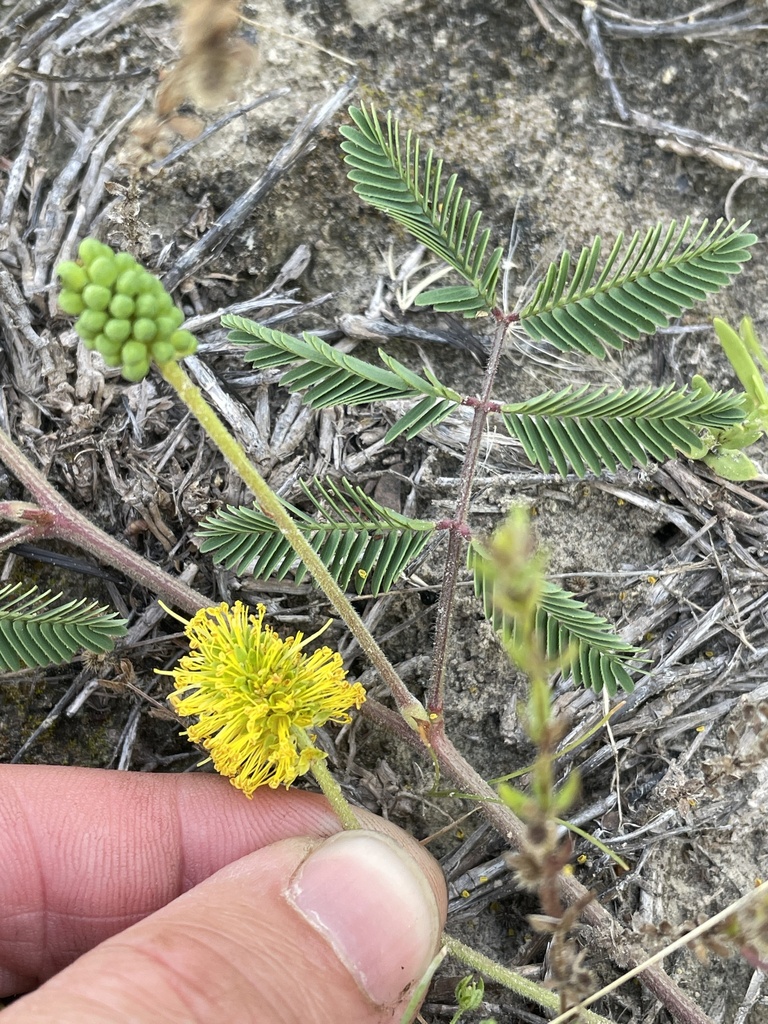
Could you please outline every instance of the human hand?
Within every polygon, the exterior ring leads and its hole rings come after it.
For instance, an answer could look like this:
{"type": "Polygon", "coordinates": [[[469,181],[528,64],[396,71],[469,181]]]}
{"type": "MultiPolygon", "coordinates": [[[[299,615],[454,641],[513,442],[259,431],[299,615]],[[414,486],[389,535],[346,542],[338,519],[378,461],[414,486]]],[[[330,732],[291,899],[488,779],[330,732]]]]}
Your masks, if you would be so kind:
{"type": "Polygon", "coordinates": [[[446,909],[445,887],[436,862],[404,832],[366,812],[358,811],[366,832],[343,832],[323,797],[297,790],[258,790],[251,801],[215,775],[155,775],[41,766],[0,765],[0,997],[29,992],[2,1012],[2,1024],[250,1024],[374,1024],[399,1022],[411,988],[435,954],[446,909]]]}

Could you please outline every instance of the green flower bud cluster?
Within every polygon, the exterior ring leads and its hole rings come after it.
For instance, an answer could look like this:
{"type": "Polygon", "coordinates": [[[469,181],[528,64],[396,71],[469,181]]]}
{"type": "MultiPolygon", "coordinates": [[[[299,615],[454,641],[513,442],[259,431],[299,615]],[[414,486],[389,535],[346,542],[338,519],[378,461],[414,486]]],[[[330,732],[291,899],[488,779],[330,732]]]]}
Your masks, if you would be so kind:
{"type": "Polygon", "coordinates": [[[181,359],[196,352],[197,342],[191,332],[179,329],[184,317],[158,278],[147,271],[128,252],[115,253],[111,248],[92,238],[86,238],[79,244],[77,261],[64,261],[57,266],[56,272],[63,285],[57,302],[63,311],[76,317],[75,330],[87,348],[98,351],[110,367],[120,366],[125,379],[138,382],[147,374],[152,360],[162,363],[181,359]]]}

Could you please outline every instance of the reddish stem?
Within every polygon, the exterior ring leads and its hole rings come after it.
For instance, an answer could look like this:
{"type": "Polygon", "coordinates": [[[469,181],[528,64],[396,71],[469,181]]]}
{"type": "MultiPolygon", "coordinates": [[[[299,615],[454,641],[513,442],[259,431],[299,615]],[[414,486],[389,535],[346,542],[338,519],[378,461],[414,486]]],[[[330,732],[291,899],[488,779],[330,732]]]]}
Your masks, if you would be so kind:
{"type": "MultiPolygon", "coordinates": [[[[39,507],[19,502],[8,502],[0,504],[0,515],[29,524],[21,530],[32,530],[36,538],[58,539],[72,544],[88,552],[101,561],[121,571],[170,603],[191,614],[210,605],[210,600],[148,561],[101,530],[75,509],[54,489],[4,432],[0,430],[0,459],[34,497],[39,507]]],[[[13,544],[29,538],[17,530],[9,535],[13,544]]],[[[7,546],[0,540],[0,547],[7,546]]]]}
{"type": "Polygon", "coordinates": [[[462,540],[468,535],[467,518],[473,482],[487,416],[487,408],[501,357],[506,325],[500,322],[494,333],[481,394],[473,408],[473,419],[459,482],[459,494],[449,536],[443,582],[437,611],[431,680],[427,695],[427,711],[441,720],[444,703],[444,686],[448,647],[458,580],[462,540]]]}
{"type": "Polygon", "coordinates": [[[456,532],[465,539],[471,539],[471,530],[469,526],[466,522],[459,521],[455,519],[443,519],[435,524],[435,529],[440,530],[447,530],[456,532]]]}
{"type": "Polygon", "coordinates": [[[472,396],[467,396],[462,400],[461,405],[465,407],[476,409],[481,409],[487,413],[497,413],[501,412],[503,407],[500,403],[490,401],[484,402],[479,398],[472,396]]]}
{"type": "MultiPolygon", "coordinates": [[[[64,500],[0,429],[0,459],[37,500],[39,507],[19,502],[1,503],[0,510],[9,518],[27,523],[9,535],[18,543],[23,530],[26,540],[31,529],[38,536],[53,537],[75,544],[191,614],[210,604],[209,600],[104,533],[64,500]]],[[[422,739],[391,710],[371,702],[366,714],[423,753],[428,753],[422,741],[425,734],[443,772],[463,791],[479,797],[483,814],[512,845],[519,848],[526,827],[498,798],[496,793],[459,753],[445,735],[442,714],[424,726],[422,739]]],[[[471,488],[486,412],[480,407],[475,412],[453,528],[450,527],[449,550],[436,649],[440,663],[434,676],[436,702],[442,710],[442,691],[450,621],[457,578],[461,525],[465,523],[471,488]]],[[[632,967],[643,961],[642,953],[636,953],[633,939],[598,902],[590,902],[583,911],[584,918],[596,929],[595,940],[621,967],[632,967]]],[[[646,986],[682,1024],[712,1024],[711,1019],[681,991],[659,966],[652,966],[639,975],[646,986]]],[[[494,339],[482,401],[487,401],[498,364],[504,331],[501,325],[494,339]]],[[[574,877],[563,875],[559,881],[564,899],[569,903],[585,898],[587,891],[574,877]]]]}

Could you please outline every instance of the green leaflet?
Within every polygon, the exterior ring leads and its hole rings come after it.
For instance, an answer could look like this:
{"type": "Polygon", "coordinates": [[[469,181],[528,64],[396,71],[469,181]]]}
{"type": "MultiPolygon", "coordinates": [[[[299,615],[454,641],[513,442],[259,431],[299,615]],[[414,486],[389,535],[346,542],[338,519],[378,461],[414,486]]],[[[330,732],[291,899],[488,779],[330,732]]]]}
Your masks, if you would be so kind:
{"type": "Polygon", "coordinates": [[[50,591],[40,592],[36,586],[19,593],[22,583],[0,587],[0,670],[13,671],[25,667],[40,667],[67,662],[82,648],[97,653],[112,650],[115,638],[126,635],[125,622],[105,607],[85,599],[69,601],[56,605],[62,594],[51,595],[50,591]]]}
{"type": "MultiPolygon", "coordinates": [[[[434,523],[407,517],[381,506],[357,487],[343,479],[338,482],[302,481],[301,486],[314,511],[310,514],[286,503],[287,508],[341,588],[353,587],[358,594],[365,589],[376,595],[391,588],[410,562],[420,555],[436,529],[434,523]]],[[[253,509],[229,506],[203,521],[198,536],[202,539],[201,552],[212,554],[216,561],[237,572],[249,571],[258,579],[283,579],[291,572],[297,584],[305,578],[306,570],[291,546],[270,518],[253,509]]]]}
{"type": "Polygon", "coordinates": [[[706,235],[707,220],[687,242],[690,222],[687,218],[679,229],[675,220],[666,229],[659,223],[643,236],[637,231],[624,249],[621,233],[614,244],[601,271],[597,273],[602,241],[599,235],[589,247],[584,247],[573,269],[570,253],[565,251],[558,261],[552,263],[529,303],[519,312],[519,324],[534,341],[547,341],[562,351],[572,350],[604,358],[607,349],[623,349],[624,338],[635,339],[668,324],[670,319],[729,284],[750,257],[749,249],[758,239],[742,227],[718,220],[706,235]]]}
{"type": "MultiPolygon", "coordinates": [[[[620,233],[599,271],[602,241],[599,235],[574,261],[567,250],[549,268],[530,301],[518,315],[521,328],[535,341],[547,341],[562,351],[573,350],[603,358],[607,349],[622,349],[626,338],[635,339],[668,324],[670,319],[727,285],[750,257],[749,248],[758,240],[743,227],[719,220],[708,231],[706,220],[689,239],[690,220],[656,225],[643,234],[636,232],[626,245],[620,233]]],[[[374,108],[362,106],[348,110],[355,126],[344,126],[342,148],[357,195],[405,227],[419,241],[458,272],[467,283],[432,289],[417,296],[417,305],[431,305],[437,310],[471,317],[494,308],[502,255],[500,246],[488,254],[489,230],[480,230],[481,213],[473,210],[453,174],[444,181],[443,162],[410,131],[404,132],[390,111],[382,124],[374,108]]]]}
{"type": "Polygon", "coordinates": [[[646,465],[651,458],[660,461],[677,456],[678,452],[694,457],[701,447],[700,432],[704,430],[723,430],[743,422],[745,416],[744,397],[733,393],[705,392],[667,385],[659,388],[648,386],[629,390],[583,387],[577,390],[570,386],[558,392],[549,391],[528,401],[502,405],[502,418],[509,434],[519,439],[529,460],[548,472],[553,464],[563,477],[572,471],[581,477],[589,470],[598,475],[605,467],[614,472],[619,464],[629,469],[635,462],[646,465]]]}
{"type": "Polygon", "coordinates": [[[387,434],[386,440],[390,441],[402,433],[409,439],[430,424],[442,422],[461,402],[463,396],[444,385],[426,369],[422,377],[379,349],[379,354],[388,370],[338,351],[318,337],[305,332],[301,339],[263,326],[253,321],[234,315],[224,315],[221,324],[232,329],[229,335],[231,342],[246,347],[245,360],[262,369],[293,364],[281,377],[280,383],[292,392],[303,392],[303,401],[312,408],[325,408],[341,404],[353,406],[378,401],[425,396],[418,406],[396,422],[387,434]]]}
{"type": "Polygon", "coordinates": [[[455,174],[443,180],[443,162],[410,131],[403,133],[398,120],[389,111],[382,126],[374,108],[363,106],[348,109],[355,126],[342,126],[341,132],[345,139],[341,146],[350,169],[348,175],[358,196],[402,225],[434,254],[454,268],[467,282],[466,286],[435,289],[418,297],[417,305],[433,305],[437,310],[462,313],[466,318],[493,308],[502,255],[500,246],[488,253],[490,230],[480,230],[481,212],[472,212],[471,203],[464,196],[455,174]]]}
{"type": "MultiPolygon", "coordinates": [[[[549,581],[545,581],[536,613],[535,627],[548,659],[553,660],[570,656],[563,674],[570,673],[575,683],[600,693],[604,687],[612,697],[620,688],[630,693],[634,687],[629,671],[638,667],[639,651],[616,634],[606,619],[591,612],[573,595],[549,581]]],[[[504,641],[515,641],[516,624],[514,619],[500,612],[494,601],[493,575],[489,568],[489,562],[477,545],[471,544],[468,551],[468,567],[473,573],[476,596],[481,596],[485,614],[504,641]]]]}
{"type": "MultiPolygon", "coordinates": [[[[743,450],[760,439],[768,428],[768,392],[764,378],[768,363],[750,318],[744,317],[741,322],[738,333],[723,320],[715,318],[713,322],[717,336],[732,367],[744,388],[745,418],[732,426],[716,426],[702,435],[696,457],[702,459],[708,466],[725,479],[742,482],[753,479],[760,473],[758,467],[743,450]]],[[[691,383],[702,395],[710,395],[714,392],[703,377],[695,375],[691,383]]]]}

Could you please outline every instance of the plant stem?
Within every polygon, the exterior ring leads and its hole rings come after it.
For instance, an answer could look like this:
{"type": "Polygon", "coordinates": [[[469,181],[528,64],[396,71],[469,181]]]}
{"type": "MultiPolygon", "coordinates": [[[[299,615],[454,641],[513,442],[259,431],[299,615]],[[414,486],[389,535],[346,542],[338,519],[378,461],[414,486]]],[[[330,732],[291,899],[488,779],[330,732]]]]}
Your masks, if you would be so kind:
{"type": "MultiPolygon", "coordinates": [[[[43,538],[45,535],[45,530],[37,525],[30,525],[26,526],[21,526],[0,538],[0,552],[4,551],[18,544],[27,543],[34,540],[43,538]]],[[[16,517],[5,514],[4,508],[7,503],[0,502],[0,518],[7,518],[11,519],[16,517]]]]}
{"type": "MultiPolygon", "coordinates": [[[[519,849],[527,828],[509,808],[500,801],[496,792],[463,757],[444,733],[434,729],[429,736],[442,774],[453,782],[462,793],[471,793],[478,800],[480,813],[514,849],[519,849]]],[[[622,969],[633,968],[645,962],[645,953],[639,946],[637,937],[625,929],[594,899],[584,907],[581,915],[595,930],[593,944],[602,950],[622,969]]],[[[689,997],[676,984],[658,964],[644,969],[638,978],[680,1024],[713,1024],[711,1018],[689,997]]],[[[428,752],[415,733],[396,727],[396,715],[385,706],[365,703],[361,709],[363,714],[386,729],[392,728],[416,753],[426,757],[428,752]]],[[[586,898],[589,892],[572,876],[561,874],[559,880],[561,897],[569,905],[586,898]]]]}
{"type": "Polygon", "coordinates": [[[659,962],[680,948],[690,945],[695,940],[733,917],[755,900],[764,900],[768,893],[768,883],[763,882],[758,888],[753,890],[698,926],[654,954],[646,961],[638,965],[624,975],[592,994],[581,1003],[560,1014],[552,1024],[563,1024],[567,1021],[580,1016],[583,1007],[610,993],[652,965],[659,962]]]}
{"type": "Polygon", "coordinates": [[[449,640],[455,602],[455,592],[458,581],[461,549],[479,453],[488,412],[488,406],[500,362],[507,325],[503,321],[498,323],[492,339],[485,375],[479,401],[473,404],[473,419],[459,482],[459,493],[453,520],[450,530],[443,581],[437,610],[431,678],[426,701],[426,706],[431,715],[438,715],[433,728],[442,728],[442,714],[444,703],[444,689],[449,640]]]}
{"type": "Polygon", "coordinates": [[[249,460],[244,450],[213,411],[201,392],[192,382],[178,362],[167,362],[158,366],[161,374],[200,423],[205,431],[256,498],[263,512],[273,519],[357,641],[371,664],[376,668],[389,689],[401,714],[411,726],[429,721],[422,705],[408,690],[324,564],[299,529],[279,499],[249,460]]]}
{"type": "MultiPolygon", "coordinates": [[[[241,446],[235,441],[178,364],[166,363],[160,368],[163,376],[198,419],[205,430],[256,497],[264,512],[273,518],[354,635],[363,651],[390,687],[399,709],[410,726],[429,722],[421,704],[412,697],[341,590],[270,488],[251,464],[241,446]]],[[[443,732],[442,717],[429,724],[428,735],[432,750],[445,774],[465,791],[479,796],[486,818],[518,849],[525,834],[525,826],[508,808],[499,803],[496,793],[459,753],[443,732]]],[[[602,906],[593,901],[584,908],[583,917],[595,928],[597,941],[621,967],[633,966],[643,959],[632,955],[633,939],[602,906]]],[[[655,966],[641,973],[643,982],[683,1024],[713,1024],[700,1008],[682,992],[660,967],[655,966]]],[[[436,692],[441,706],[445,661],[458,568],[460,532],[456,529],[451,531],[453,546],[452,581],[444,584],[439,637],[440,647],[436,692]]],[[[462,476],[456,520],[463,523],[468,509],[474,470],[478,457],[486,415],[486,404],[476,408],[462,476]]],[[[481,397],[483,403],[488,402],[501,355],[505,326],[500,323],[495,333],[481,397]]],[[[587,891],[574,877],[562,875],[560,881],[563,898],[570,904],[587,898],[587,891]]],[[[415,731],[408,734],[416,748],[427,754],[427,748],[415,731]]]]}
{"type": "MultiPolygon", "coordinates": [[[[481,813],[514,848],[519,849],[527,828],[511,810],[499,801],[496,793],[463,757],[444,734],[435,729],[430,735],[441,770],[465,792],[472,792],[481,802],[481,813]]],[[[623,928],[600,904],[593,900],[584,907],[581,917],[595,929],[594,943],[608,952],[612,960],[623,969],[634,967],[645,962],[645,954],[639,947],[636,937],[623,928]]],[[[639,976],[644,985],[655,995],[681,1024],[713,1024],[711,1019],[657,964],[643,970],[639,976]]],[[[588,890],[573,876],[561,874],[559,881],[561,896],[568,905],[588,898],[588,890]]]]}
{"type": "Polygon", "coordinates": [[[344,796],[338,783],[329,770],[324,760],[317,760],[312,763],[311,771],[322,791],[345,830],[359,829],[361,826],[351,806],[344,796]]]}
{"type": "MultiPolygon", "coordinates": [[[[35,536],[62,540],[85,550],[104,563],[116,568],[154,593],[192,614],[209,605],[210,601],[181,581],[174,578],[101,530],[70,505],[32,464],[4,432],[0,429],[0,459],[34,497],[39,507],[17,502],[0,502],[0,517],[9,518],[33,528],[35,536]]],[[[22,538],[14,531],[14,542],[18,543],[22,538]]]]}
{"type": "MultiPolygon", "coordinates": [[[[0,430],[0,459],[34,497],[39,508],[19,502],[0,503],[0,515],[36,528],[36,536],[57,538],[79,546],[191,615],[211,604],[209,599],[166,573],[103,532],[66,502],[27,459],[4,432],[0,430]]],[[[518,847],[526,828],[509,809],[498,801],[497,794],[459,753],[440,727],[430,731],[430,739],[442,772],[464,792],[476,794],[485,817],[513,847],[518,847]]],[[[583,910],[583,917],[596,928],[595,943],[622,967],[635,967],[643,962],[643,956],[635,954],[633,937],[620,927],[613,917],[597,903],[593,902],[583,910]]],[[[643,970],[639,978],[681,1024],[712,1024],[711,1020],[666,974],[661,967],[655,965],[643,970]]],[[[429,754],[420,735],[403,725],[388,708],[380,706],[367,709],[373,719],[386,728],[391,728],[418,753],[429,754]]],[[[353,609],[358,631],[352,630],[362,648],[389,683],[392,673],[401,690],[405,688],[353,609]]],[[[563,897],[569,904],[584,897],[587,891],[573,877],[563,876],[560,882],[563,897]]],[[[286,535],[302,558],[307,542],[292,531],[286,535]]],[[[242,472],[239,463],[235,468],[253,479],[253,471],[246,459],[242,472]]],[[[282,518],[286,513],[278,499],[273,497],[282,518]]],[[[479,452],[481,429],[474,442],[479,452]]],[[[182,380],[193,387],[179,367],[182,380]]],[[[211,415],[211,411],[198,391],[200,400],[211,415]]],[[[257,493],[251,482],[244,477],[246,484],[257,493]]],[[[229,436],[215,416],[224,435],[229,436]]],[[[270,496],[270,490],[257,474],[270,496]]]]}
{"type": "MultiPolygon", "coordinates": [[[[456,939],[443,932],[442,941],[451,955],[473,969],[482,973],[487,977],[524,998],[535,1002],[541,1006],[556,1012],[560,1009],[560,997],[553,991],[499,964],[456,939]]],[[[581,1018],[587,1024],[612,1024],[609,1020],[603,1016],[586,1010],[581,1018]]]]}

